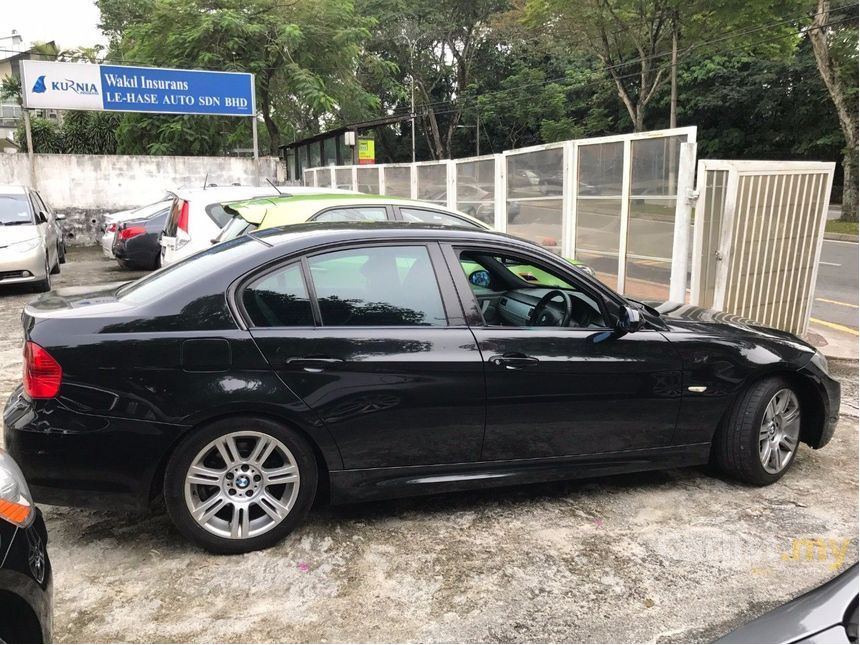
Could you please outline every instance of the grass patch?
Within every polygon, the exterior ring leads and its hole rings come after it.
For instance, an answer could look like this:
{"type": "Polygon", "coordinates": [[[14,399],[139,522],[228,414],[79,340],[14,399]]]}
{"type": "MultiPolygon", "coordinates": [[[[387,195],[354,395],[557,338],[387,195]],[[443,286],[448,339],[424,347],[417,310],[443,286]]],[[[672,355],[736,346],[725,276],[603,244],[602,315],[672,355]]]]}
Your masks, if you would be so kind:
{"type": "Polygon", "coordinates": [[[847,222],[839,220],[828,220],[826,223],[826,232],[835,233],[858,235],[858,222],[847,222]]]}

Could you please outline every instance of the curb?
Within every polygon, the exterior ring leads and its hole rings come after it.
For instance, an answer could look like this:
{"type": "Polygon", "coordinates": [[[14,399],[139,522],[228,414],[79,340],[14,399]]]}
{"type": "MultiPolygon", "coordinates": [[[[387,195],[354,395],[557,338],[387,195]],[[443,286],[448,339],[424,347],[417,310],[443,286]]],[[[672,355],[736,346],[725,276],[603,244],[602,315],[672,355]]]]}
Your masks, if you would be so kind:
{"type": "Polygon", "coordinates": [[[852,242],[856,243],[860,240],[860,236],[842,233],[831,233],[825,232],[824,237],[825,240],[830,240],[852,242]]]}

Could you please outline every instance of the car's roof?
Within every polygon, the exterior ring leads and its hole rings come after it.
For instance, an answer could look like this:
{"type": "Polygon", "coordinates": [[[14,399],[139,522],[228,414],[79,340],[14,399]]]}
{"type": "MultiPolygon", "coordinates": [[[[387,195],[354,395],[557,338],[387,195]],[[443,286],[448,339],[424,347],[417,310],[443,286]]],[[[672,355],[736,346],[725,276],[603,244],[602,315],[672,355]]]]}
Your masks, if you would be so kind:
{"type": "Polygon", "coordinates": [[[11,195],[15,195],[26,194],[27,188],[26,186],[18,184],[0,184],[0,194],[11,195]]]}
{"type": "Polygon", "coordinates": [[[303,223],[323,208],[331,208],[364,205],[395,205],[437,210],[448,213],[467,220],[482,228],[487,228],[486,224],[468,215],[438,204],[397,197],[358,193],[347,194],[329,192],[289,195],[252,199],[227,205],[226,210],[237,214],[250,223],[265,229],[281,226],[303,223]]]}
{"type": "Polygon", "coordinates": [[[212,186],[204,188],[202,187],[196,188],[181,188],[176,190],[175,194],[179,197],[186,200],[205,197],[208,198],[212,197],[216,201],[235,200],[248,198],[256,196],[262,196],[277,195],[278,191],[274,188],[270,186],[252,187],[254,186],[212,186]]]}
{"type": "Polygon", "coordinates": [[[523,245],[537,246],[520,238],[487,229],[478,229],[466,226],[460,227],[446,226],[434,224],[384,221],[386,222],[336,222],[326,223],[310,222],[256,231],[250,235],[271,246],[288,245],[304,245],[316,237],[320,243],[357,240],[412,239],[445,240],[478,240],[513,241],[523,245]]]}

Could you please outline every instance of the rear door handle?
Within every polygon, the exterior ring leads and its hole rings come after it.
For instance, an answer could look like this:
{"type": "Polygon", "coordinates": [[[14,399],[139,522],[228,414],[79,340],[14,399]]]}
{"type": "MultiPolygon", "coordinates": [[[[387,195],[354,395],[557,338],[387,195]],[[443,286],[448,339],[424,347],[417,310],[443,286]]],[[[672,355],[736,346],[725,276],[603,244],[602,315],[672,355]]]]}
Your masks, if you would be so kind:
{"type": "Polygon", "coordinates": [[[521,369],[538,364],[540,362],[538,358],[527,356],[521,353],[509,353],[507,354],[494,356],[490,357],[489,361],[492,365],[509,369],[521,369]]]}
{"type": "Polygon", "coordinates": [[[303,357],[290,357],[285,360],[285,364],[301,368],[308,372],[318,373],[323,371],[328,366],[343,363],[344,359],[326,356],[307,356],[303,357]]]}

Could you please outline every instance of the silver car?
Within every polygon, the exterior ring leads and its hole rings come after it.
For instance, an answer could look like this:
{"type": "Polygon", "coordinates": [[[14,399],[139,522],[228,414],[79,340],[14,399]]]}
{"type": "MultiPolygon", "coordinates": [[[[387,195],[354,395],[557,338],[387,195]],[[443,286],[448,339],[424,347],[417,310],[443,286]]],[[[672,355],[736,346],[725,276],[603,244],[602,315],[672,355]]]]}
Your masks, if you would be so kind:
{"type": "Polygon", "coordinates": [[[51,289],[51,275],[60,273],[60,266],[65,260],[65,248],[59,222],[64,216],[54,214],[35,190],[25,186],[15,185],[0,185],[0,285],[31,283],[37,292],[51,289]]]}

